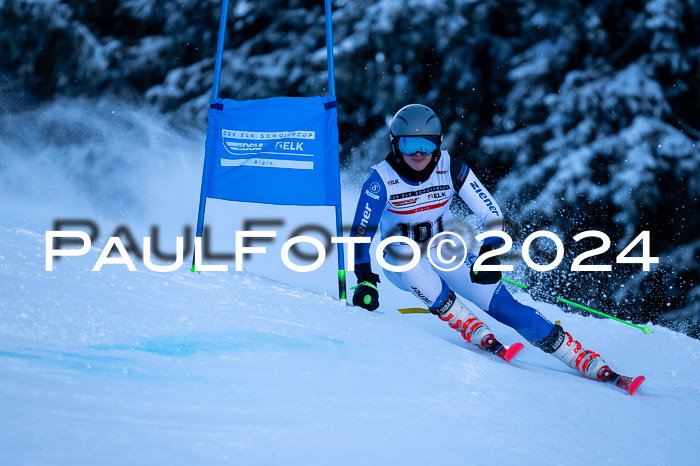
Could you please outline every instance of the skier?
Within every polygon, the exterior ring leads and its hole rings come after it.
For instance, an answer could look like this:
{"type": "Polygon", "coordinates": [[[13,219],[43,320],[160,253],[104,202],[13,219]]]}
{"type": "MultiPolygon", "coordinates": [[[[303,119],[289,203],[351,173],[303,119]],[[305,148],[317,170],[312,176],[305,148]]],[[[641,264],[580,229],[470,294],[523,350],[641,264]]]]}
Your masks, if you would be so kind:
{"type": "MultiPolygon", "coordinates": [[[[350,235],[372,238],[379,226],[382,238],[399,235],[424,245],[437,233],[451,230],[452,218],[449,208],[453,195],[458,194],[484,224],[487,231],[504,230],[503,214],[497,203],[466,164],[449,156],[447,151],[441,150],[442,126],[436,113],[424,105],[412,104],[400,109],[393,118],[390,129],[392,150],[383,161],[372,167],[372,173],[363,185],[350,235]]],[[[417,265],[407,272],[385,271],[386,277],[400,289],[410,292],[427,305],[430,311],[462,334],[465,340],[508,361],[523,347],[519,342],[508,348],[498,341],[485,323],[475,315],[457,298],[457,294],[468,300],[497,320],[513,328],[533,345],[561,360],[590,379],[611,382],[630,392],[634,391],[644,379],[639,377],[631,388],[632,379],[614,373],[598,353],[586,349],[559,325],[553,324],[538,311],[515,300],[504,286],[500,271],[473,271],[476,255],[469,254],[464,264],[452,271],[445,271],[433,266],[423,253],[417,265]]],[[[372,272],[368,243],[355,246],[355,272],[358,283],[353,296],[353,304],[372,311],[379,307],[379,276],[372,272]]],[[[411,251],[406,243],[393,243],[385,249],[384,260],[393,265],[406,264],[404,251],[411,251]]],[[[495,235],[484,240],[479,252],[479,256],[502,245],[503,240],[495,235]]],[[[501,264],[495,256],[484,260],[485,265],[501,264]]]]}

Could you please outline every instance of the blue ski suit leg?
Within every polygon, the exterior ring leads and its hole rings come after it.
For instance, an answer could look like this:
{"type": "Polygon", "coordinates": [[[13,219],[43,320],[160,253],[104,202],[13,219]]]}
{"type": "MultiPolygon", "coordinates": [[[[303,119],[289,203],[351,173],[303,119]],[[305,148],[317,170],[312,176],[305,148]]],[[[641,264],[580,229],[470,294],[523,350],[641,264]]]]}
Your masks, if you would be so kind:
{"type": "Polygon", "coordinates": [[[453,291],[472,302],[500,322],[514,329],[529,342],[536,342],[540,341],[549,335],[553,328],[553,324],[534,308],[523,304],[514,299],[507,289],[502,281],[496,284],[484,285],[474,283],[469,279],[470,266],[477,257],[470,253],[467,261],[456,270],[447,272],[435,270],[453,291]]]}

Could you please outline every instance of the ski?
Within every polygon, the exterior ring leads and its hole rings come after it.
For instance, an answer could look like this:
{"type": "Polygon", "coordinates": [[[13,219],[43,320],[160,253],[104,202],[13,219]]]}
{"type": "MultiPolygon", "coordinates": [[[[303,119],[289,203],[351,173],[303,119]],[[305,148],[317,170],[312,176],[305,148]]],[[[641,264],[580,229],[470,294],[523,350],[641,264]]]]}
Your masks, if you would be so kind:
{"type": "Polygon", "coordinates": [[[633,395],[645,380],[644,376],[631,377],[620,375],[613,371],[608,366],[604,366],[600,371],[598,375],[598,380],[605,383],[613,384],[631,395],[633,395]]]}
{"type": "MultiPolygon", "coordinates": [[[[518,342],[510,346],[506,346],[501,343],[491,334],[485,337],[481,344],[482,345],[476,345],[488,352],[492,353],[509,363],[524,347],[524,344],[518,342]]],[[[430,310],[423,308],[399,308],[398,311],[403,314],[430,313],[430,310]]]]}
{"type": "Polygon", "coordinates": [[[499,349],[497,346],[494,349],[490,348],[483,348],[493,353],[505,361],[509,363],[525,346],[521,343],[518,342],[510,346],[506,346],[499,343],[500,347],[499,349]]]}
{"type": "Polygon", "coordinates": [[[615,385],[629,393],[632,396],[645,380],[645,376],[639,376],[634,378],[620,375],[619,374],[617,378],[614,382],[615,385]]]}

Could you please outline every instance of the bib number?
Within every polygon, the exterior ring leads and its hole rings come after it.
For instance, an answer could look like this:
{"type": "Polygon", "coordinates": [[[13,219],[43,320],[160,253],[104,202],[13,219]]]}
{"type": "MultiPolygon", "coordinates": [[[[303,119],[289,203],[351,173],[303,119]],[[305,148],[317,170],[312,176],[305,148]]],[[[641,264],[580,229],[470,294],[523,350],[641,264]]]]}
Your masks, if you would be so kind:
{"type": "Polygon", "coordinates": [[[420,244],[425,242],[432,238],[433,234],[437,234],[443,232],[444,228],[442,216],[440,216],[433,222],[427,221],[418,223],[411,225],[407,223],[397,223],[396,226],[399,229],[401,236],[407,237],[420,244]]]}

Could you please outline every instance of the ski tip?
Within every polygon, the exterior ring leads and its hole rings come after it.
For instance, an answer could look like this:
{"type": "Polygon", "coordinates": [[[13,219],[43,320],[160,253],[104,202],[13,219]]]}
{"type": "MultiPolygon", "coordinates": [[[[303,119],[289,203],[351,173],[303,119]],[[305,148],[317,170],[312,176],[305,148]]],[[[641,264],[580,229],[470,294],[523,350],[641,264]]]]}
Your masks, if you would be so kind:
{"type": "Polygon", "coordinates": [[[524,347],[523,343],[517,342],[509,347],[503,359],[507,362],[510,363],[513,358],[524,348],[524,347]]]}
{"type": "Polygon", "coordinates": [[[635,392],[641,385],[645,380],[645,376],[638,376],[630,383],[629,390],[629,395],[633,395],[635,392]]]}

